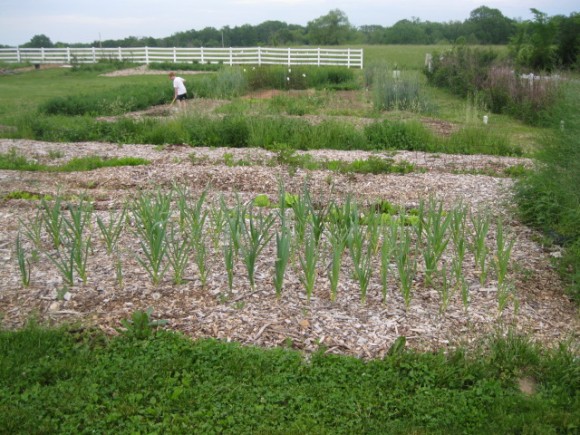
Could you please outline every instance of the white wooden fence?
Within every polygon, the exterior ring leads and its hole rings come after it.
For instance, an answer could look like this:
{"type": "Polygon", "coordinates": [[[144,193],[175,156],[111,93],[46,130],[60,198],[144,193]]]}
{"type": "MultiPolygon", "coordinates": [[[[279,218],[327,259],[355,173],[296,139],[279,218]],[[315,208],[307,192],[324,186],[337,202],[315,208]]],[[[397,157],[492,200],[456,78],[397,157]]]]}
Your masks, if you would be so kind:
{"type": "Polygon", "coordinates": [[[191,62],[208,63],[221,63],[229,65],[238,65],[242,64],[263,65],[273,64],[280,65],[308,65],[327,66],[334,65],[358,68],[363,68],[363,50],[346,48],[342,49],[320,48],[269,48],[263,47],[241,48],[168,48],[149,47],[123,48],[0,48],[0,62],[28,62],[36,64],[43,64],[94,63],[102,59],[109,60],[124,60],[142,64],[148,64],[152,62],[162,62],[185,63],[191,62]]]}

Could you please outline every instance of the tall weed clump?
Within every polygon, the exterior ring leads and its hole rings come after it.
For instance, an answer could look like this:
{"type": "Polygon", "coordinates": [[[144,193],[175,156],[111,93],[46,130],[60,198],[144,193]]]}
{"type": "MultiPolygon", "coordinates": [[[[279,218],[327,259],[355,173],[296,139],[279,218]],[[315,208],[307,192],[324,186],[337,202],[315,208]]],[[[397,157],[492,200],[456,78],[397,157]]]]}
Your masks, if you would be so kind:
{"type": "Polygon", "coordinates": [[[543,231],[549,240],[565,248],[564,253],[559,265],[562,273],[568,282],[570,293],[576,301],[580,303],[580,192],[578,188],[580,184],[580,122],[577,116],[580,110],[580,86],[576,83],[568,83],[565,92],[565,100],[559,103],[551,118],[554,126],[552,133],[544,137],[541,149],[537,156],[539,163],[534,171],[519,180],[516,186],[516,199],[521,217],[524,222],[543,231]]]}
{"type": "Polygon", "coordinates": [[[196,96],[204,98],[213,98],[226,99],[241,96],[247,92],[249,85],[247,76],[241,68],[235,67],[227,67],[219,70],[216,74],[208,75],[204,75],[200,80],[196,81],[194,88],[194,92],[196,96]]]}
{"type": "Polygon", "coordinates": [[[485,85],[485,95],[491,111],[495,113],[505,113],[532,125],[542,124],[550,117],[547,113],[554,105],[560,94],[560,86],[559,79],[548,77],[529,76],[524,78],[508,66],[495,66],[489,70],[488,81],[485,85]]]}

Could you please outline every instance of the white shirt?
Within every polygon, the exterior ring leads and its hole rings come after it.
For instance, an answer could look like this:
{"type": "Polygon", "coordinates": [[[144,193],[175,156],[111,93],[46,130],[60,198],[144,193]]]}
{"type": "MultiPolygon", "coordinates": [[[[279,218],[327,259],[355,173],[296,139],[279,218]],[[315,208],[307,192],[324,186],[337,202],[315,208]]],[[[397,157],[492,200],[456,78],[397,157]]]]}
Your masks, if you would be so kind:
{"type": "Polygon", "coordinates": [[[184,83],[184,79],[176,76],[173,80],[173,86],[177,91],[177,95],[182,95],[187,93],[186,87],[185,87],[184,83]]]}

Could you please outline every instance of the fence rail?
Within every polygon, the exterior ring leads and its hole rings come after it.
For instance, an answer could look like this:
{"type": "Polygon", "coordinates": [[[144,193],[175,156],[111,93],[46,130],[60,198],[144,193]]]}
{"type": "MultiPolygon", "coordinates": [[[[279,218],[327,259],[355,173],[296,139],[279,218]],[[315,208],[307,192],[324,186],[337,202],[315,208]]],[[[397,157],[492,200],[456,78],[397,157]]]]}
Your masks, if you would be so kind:
{"type": "Polygon", "coordinates": [[[209,63],[221,63],[229,65],[239,65],[243,64],[264,65],[270,64],[283,65],[308,65],[327,66],[336,65],[363,69],[363,50],[346,48],[342,49],[318,48],[271,48],[263,47],[241,48],[177,48],[141,47],[120,48],[0,48],[0,62],[28,62],[38,64],[95,63],[101,60],[122,60],[145,64],[161,62],[186,63],[190,62],[209,63]]]}

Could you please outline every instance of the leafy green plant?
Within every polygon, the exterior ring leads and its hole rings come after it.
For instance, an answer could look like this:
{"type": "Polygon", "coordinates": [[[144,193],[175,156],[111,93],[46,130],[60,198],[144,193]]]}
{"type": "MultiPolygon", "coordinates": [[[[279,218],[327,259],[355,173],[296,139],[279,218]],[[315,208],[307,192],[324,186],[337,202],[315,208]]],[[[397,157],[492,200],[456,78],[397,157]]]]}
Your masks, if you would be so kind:
{"type": "Polygon", "coordinates": [[[116,248],[118,240],[123,231],[127,214],[127,208],[126,204],[118,215],[113,211],[110,212],[106,223],[101,217],[97,215],[97,223],[106,246],[107,254],[111,255],[116,248]]]}
{"type": "Polygon", "coordinates": [[[46,200],[42,199],[41,202],[42,218],[46,229],[52,240],[53,247],[58,248],[61,243],[61,235],[63,223],[62,206],[62,197],[58,194],[52,203],[52,205],[46,200]]]}
{"type": "Polygon", "coordinates": [[[401,236],[398,239],[399,241],[396,246],[394,252],[395,261],[397,268],[401,293],[404,300],[406,310],[408,310],[412,299],[413,282],[416,272],[416,259],[412,256],[411,249],[411,235],[409,229],[400,228],[400,232],[401,236]]]}
{"type": "Polygon", "coordinates": [[[381,291],[383,299],[383,303],[387,303],[388,284],[389,268],[397,242],[398,234],[399,230],[397,224],[391,221],[387,224],[382,224],[382,243],[380,247],[380,271],[381,291]]]}
{"type": "Polygon", "coordinates": [[[24,234],[37,250],[41,247],[42,239],[42,235],[43,221],[40,208],[37,208],[34,217],[29,219],[27,223],[19,219],[20,226],[24,234]]]}
{"type": "Polygon", "coordinates": [[[228,242],[223,244],[222,250],[224,261],[225,266],[227,274],[228,286],[229,291],[231,292],[233,288],[234,271],[236,254],[235,251],[234,243],[232,239],[231,234],[228,233],[228,242]]]}
{"type": "Polygon", "coordinates": [[[274,285],[277,297],[280,298],[282,292],[285,272],[289,262],[291,238],[287,228],[282,228],[281,231],[276,233],[276,259],[274,265],[275,272],[274,279],[274,285]]]}
{"type": "Polygon", "coordinates": [[[447,309],[449,305],[451,298],[453,295],[453,288],[450,281],[447,268],[444,263],[438,273],[441,279],[441,286],[437,288],[441,299],[439,312],[440,314],[444,313],[447,309]]]}
{"type": "MultiPolygon", "coordinates": [[[[328,269],[328,276],[330,283],[330,295],[331,301],[335,301],[337,296],[341,267],[344,253],[346,248],[348,235],[348,229],[344,226],[340,220],[333,219],[329,219],[328,232],[329,230],[328,240],[330,245],[331,259],[328,269]]],[[[329,210],[335,210],[337,206],[334,203],[329,210]]]]}
{"type": "Polygon", "coordinates": [[[253,208],[250,208],[247,219],[242,220],[242,235],[240,248],[241,256],[245,264],[249,281],[252,288],[255,288],[255,277],[256,263],[259,255],[272,236],[270,229],[274,223],[274,217],[269,214],[266,216],[261,212],[255,213],[253,208]]]}
{"type": "Polygon", "coordinates": [[[181,234],[174,224],[170,224],[167,243],[167,260],[173,271],[173,283],[179,285],[183,283],[184,272],[187,267],[190,258],[191,240],[187,234],[181,234]]]}
{"type": "Polygon", "coordinates": [[[219,246],[226,222],[226,218],[224,210],[221,206],[213,206],[209,208],[209,213],[211,224],[211,234],[215,251],[219,250],[219,246]]]}
{"type": "Polygon", "coordinates": [[[424,229],[424,237],[425,245],[422,250],[425,264],[425,285],[429,287],[432,283],[432,275],[437,273],[438,263],[449,242],[448,232],[448,228],[451,222],[452,214],[446,213],[443,209],[443,203],[431,197],[428,202],[425,216],[424,229]]]}
{"type": "Polygon", "coordinates": [[[78,204],[67,204],[68,216],[63,214],[63,219],[66,238],[65,243],[65,247],[71,251],[74,267],[81,280],[86,284],[87,276],[87,264],[91,242],[92,235],[84,236],[92,220],[93,206],[82,196],[78,204]]]}
{"type": "MultiPolygon", "coordinates": [[[[66,285],[72,286],[74,283],[75,259],[79,255],[74,251],[80,247],[74,244],[70,244],[60,249],[56,249],[56,252],[52,253],[47,253],[47,256],[51,262],[55,265],[66,285]]],[[[82,253],[78,254],[82,256],[82,253]]]]}
{"type": "Polygon", "coordinates": [[[16,239],[16,252],[21,281],[21,282],[24,287],[28,287],[30,284],[30,276],[31,272],[30,269],[30,263],[26,257],[26,254],[21,241],[20,232],[19,232],[16,239]]]}
{"type": "Polygon", "coordinates": [[[255,197],[253,201],[253,205],[257,207],[269,207],[271,204],[269,197],[265,194],[260,194],[255,197]]]}
{"type": "Polygon", "coordinates": [[[138,310],[132,314],[130,319],[122,319],[121,323],[124,328],[123,330],[119,329],[118,331],[130,339],[141,340],[149,339],[154,333],[157,327],[167,324],[168,320],[152,320],[153,308],[148,308],[146,311],[138,310]]]}
{"type": "Polygon", "coordinates": [[[304,242],[304,252],[299,257],[301,268],[303,273],[301,279],[306,291],[307,299],[310,301],[316,283],[317,271],[317,265],[319,258],[319,253],[317,244],[312,230],[305,239],[304,242]]]}
{"type": "Polygon", "coordinates": [[[134,232],[139,236],[142,254],[137,256],[137,260],[144,268],[150,276],[154,284],[158,284],[163,277],[169,264],[166,262],[167,250],[167,227],[171,213],[170,206],[172,195],[158,191],[154,194],[148,193],[141,193],[134,201],[131,209],[135,224],[134,232]]]}
{"type": "Polygon", "coordinates": [[[207,189],[205,189],[192,207],[190,204],[186,209],[186,219],[189,225],[189,237],[191,237],[191,243],[194,253],[194,260],[197,266],[198,271],[202,287],[206,286],[209,271],[208,269],[206,239],[206,223],[208,211],[204,210],[204,206],[207,194],[207,189]]]}
{"type": "Polygon", "coordinates": [[[475,262],[479,269],[480,275],[480,284],[483,286],[487,279],[487,259],[488,249],[486,243],[486,241],[490,226],[490,217],[488,213],[481,213],[479,214],[472,214],[470,218],[473,226],[473,232],[470,244],[469,245],[475,257],[475,262]]]}
{"type": "Polygon", "coordinates": [[[366,302],[367,293],[373,269],[372,267],[373,253],[372,246],[369,244],[362,250],[361,254],[356,256],[356,261],[353,261],[355,276],[359,284],[360,295],[362,304],[366,302]]]}

